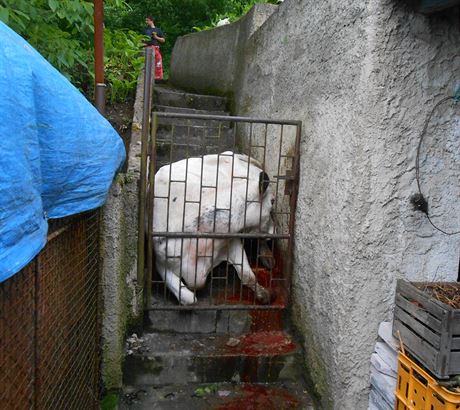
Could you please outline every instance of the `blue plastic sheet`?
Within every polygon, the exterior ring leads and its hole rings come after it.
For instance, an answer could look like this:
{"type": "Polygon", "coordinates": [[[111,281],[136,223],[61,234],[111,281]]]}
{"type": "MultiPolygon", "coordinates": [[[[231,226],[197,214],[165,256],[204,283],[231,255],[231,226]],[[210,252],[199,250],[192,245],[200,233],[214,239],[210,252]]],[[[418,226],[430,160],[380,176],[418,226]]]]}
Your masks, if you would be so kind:
{"type": "Polygon", "coordinates": [[[46,244],[48,218],[60,218],[99,207],[105,202],[112,180],[125,158],[124,144],[118,134],[76,88],[23,39],[0,21],[0,283],[12,276],[29,263],[46,244]]]}

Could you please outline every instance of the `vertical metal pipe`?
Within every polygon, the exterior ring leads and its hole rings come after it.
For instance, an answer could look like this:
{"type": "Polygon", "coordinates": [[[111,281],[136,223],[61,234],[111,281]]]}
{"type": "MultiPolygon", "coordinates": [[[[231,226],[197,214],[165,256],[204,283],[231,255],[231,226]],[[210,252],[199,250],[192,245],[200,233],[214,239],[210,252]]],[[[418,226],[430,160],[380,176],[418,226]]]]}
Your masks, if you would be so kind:
{"type": "Polygon", "coordinates": [[[103,0],[94,0],[94,25],[95,69],[95,105],[99,112],[103,115],[105,114],[105,91],[103,58],[104,54],[103,39],[103,0]]]}
{"type": "Polygon", "coordinates": [[[150,302],[152,294],[153,270],[154,265],[153,256],[153,243],[152,239],[153,223],[154,201],[155,189],[154,180],[156,164],[155,152],[157,127],[157,116],[153,114],[153,120],[151,138],[149,146],[149,162],[148,183],[147,214],[147,271],[144,290],[145,299],[149,304],[150,302]]]}
{"type": "Polygon", "coordinates": [[[300,176],[300,146],[302,131],[302,124],[300,121],[296,127],[295,148],[293,163],[292,175],[294,182],[293,190],[290,196],[290,212],[289,227],[288,254],[286,282],[289,298],[291,297],[292,293],[291,287],[294,264],[294,250],[295,244],[294,242],[296,210],[300,176]]]}
{"type": "MultiPolygon", "coordinates": [[[[143,111],[141,141],[141,158],[140,181],[139,193],[138,236],[138,249],[137,272],[137,284],[139,292],[143,290],[145,276],[144,278],[145,258],[145,218],[146,196],[147,158],[150,122],[151,100],[152,70],[153,62],[153,50],[149,48],[145,48],[144,80],[143,111]]],[[[144,294],[144,304],[151,302],[146,300],[146,296],[144,294]]]]}

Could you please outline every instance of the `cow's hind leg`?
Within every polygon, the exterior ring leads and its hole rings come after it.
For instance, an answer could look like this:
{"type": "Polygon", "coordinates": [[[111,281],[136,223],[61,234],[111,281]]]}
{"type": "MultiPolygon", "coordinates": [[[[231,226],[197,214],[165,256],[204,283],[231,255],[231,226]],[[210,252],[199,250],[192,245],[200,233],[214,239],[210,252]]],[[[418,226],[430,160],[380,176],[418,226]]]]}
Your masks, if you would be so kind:
{"type": "Polygon", "coordinates": [[[162,277],[166,284],[168,288],[175,296],[179,302],[183,305],[187,305],[191,304],[196,303],[197,300],[193,292],[188,289],[182,282],[178,276],[171,271],[162,269],[162,270],[159,269],[160,276],[162,277]]]}
{"type": "Polygon", "coordinates": [[[246,254],[243,247],[240,239],[232,239],[229,244],[228,256],[228,260],[235,268],[240,279],[245,286],[247,286],[255,292],[256,298],[260,303],[266,304],[270,303],[271,296],[269,291],[259,284],[251,268],[246,254]]]}

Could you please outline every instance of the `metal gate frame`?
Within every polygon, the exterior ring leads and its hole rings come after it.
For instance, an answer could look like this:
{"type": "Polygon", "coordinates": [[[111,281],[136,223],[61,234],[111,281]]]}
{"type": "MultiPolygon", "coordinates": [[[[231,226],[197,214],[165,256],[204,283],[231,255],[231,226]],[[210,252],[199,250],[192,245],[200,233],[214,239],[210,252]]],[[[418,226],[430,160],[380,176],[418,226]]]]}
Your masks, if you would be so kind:
{"type": "MultiPolygon", "coordinates": [[[[289,273],[285,279],[286,291],[290,291],[290,275],[292,271],[293,259],[295,215],[298,191],[299,173],[300,140],[302,123],[298,121],[266,119],[247,117],[186,114],[158,112],[151,112],[154,81],[153,71],[154,63],[154,56],[152,50],[146,49],[145,55],[142,132],[141,137],[141,160],[139,197],[137,283],[137,287],[143,291],[144,303],[144,310],[263,310],[280,309],[280,306],[264,305],[216,305],[162,306],[148,307],[152,296],[153,254],[152,237],[198,238],[220,239],[227,238],[254,239],[287,239],[288,243],[286,263],[283,264],[283,272],[289,273]],[[265,124],[264,163],[266,154],[265,149],[267,145],[267,128],[269,124],[281,126],[279,152],[278,158],[277,193],[280,179],[285,179],[285,194],[289,194],[289,223],[287,235],[261,233],[216,233],[152,232],[154,180],[156,165],[156,139],[159,120],[168,118],[211,121],[229,121],[236,124],[243,123],[251,124],[249,133],[251,138],[254,124],[265,124]],[[294,149],[294,155],[282,155],[283,130],[285,126],[296,126],[294,149]],[[285,170],[285,175],[281,176],[279,170],[282,157],[292,158],[292,168],[285,170]],[[146,212],[148,216],[147,243],[145,241],[145,232],[146,212]],[[152,187],[150,196],[146,198],[148,186],[152,187]],[[145,261],[145,249],[147,245],[147,267],[145,261]]],[[[249,161],[251,158],[251,149],[255,148],[250,143],[249,152],[249,161]]],[[[235,126],[234,142],[233,149],[236,144],[236,128],[235,126]]],[[[219,136],[221,131],[219,124],[219,136]]],[[[187,159],[189,157],[187,148],[187,159]]]]}
{"type": "MultiPolygon", "coordinates": [[[[288,239],[288,247],[285,267],[286,279],[286,285],[288,292],[290,287],[290,276],[292,271],[293,259],[295,217],[298,190],[299,172],[300,141],[302,121],[264,119],[247,117],[171,113],[167,112],[153,112],[151,132],[142,132],[141,180],[140,184],[139,223],[138,277],[143,279],[145,310],[266,310],[279,309],[279,306],[265,305],[228,305],[224,304],[204,305],[169,306],[159,305],[149,307],[151,296],[153,264],[153,246],[152,237],[197,238],[220,239],[226,238],[288,239]],[[285,194],[289,195],[289,206],[291,215],[287,234],[249,233],[210,233],[168,232],[152,232],[153,189],[150,189],[151,194],[147,196],[147,186],[153,187],[156,164],[156,142],[158,123],[161,119],[173,119],[198,120],[218,122],[245,123],[250,125],[250,134],[251,136],[254,124],[264,124],[266,134],[268,125],[279,125],[281,129],[281,141],[279,147],[279,161],[284,157],[290,157],[292,161],[292,169],[286,171],[284,176],[278,174],[278,179],[285,179],[285,194]],[[294,147],[295,153],[289,156],[283,155],[281,151],[282,147],[283,130],[286,125],[296,127],[294,147]],[[148,228],[146,233],[145,226],[145,214],[149,215],[147,221],[148,228]],[[147,240],[146,245],[143,238],[147,232],[147,240]],[[147,249],[147,255],[145,255],[145,245],[147,249]]],[[[267,141],[267,135],[265,135],[265,146],[267,141]]]]}

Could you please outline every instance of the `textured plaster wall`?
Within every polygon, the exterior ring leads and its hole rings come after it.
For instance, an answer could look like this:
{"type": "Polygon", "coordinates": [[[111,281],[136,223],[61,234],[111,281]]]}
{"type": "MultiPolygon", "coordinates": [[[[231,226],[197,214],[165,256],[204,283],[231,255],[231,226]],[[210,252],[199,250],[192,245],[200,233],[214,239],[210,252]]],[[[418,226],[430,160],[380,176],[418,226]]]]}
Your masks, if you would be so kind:
{"type": "Polygon", "coordinates": [[[141,75],[138,81],[127,172],[119,174],[109,193],[108,200],[103,209],[102,231],[101,238],[102,270],[102,346],[103,351],[102,372],[104,387],[108,390],[122,388],[122,366],[124,355],[124,342],[127,329],[137,326],[142,319],[142,294],[137,282],[137,237],[138,215],[138,186],[140,174],[140,127],[142,111],[143,76],[141,75]]]}
{"type": "Polygon", "coordinates": [[[174,86],[192,91],[196,89],[210,93],[214,92],[225,94],[233,91],[235,77],[238,71],[239,57],[244,51],[244,46],[247,40],[270,15],[276,10],[276,6],[268,4],[257,4],[249,13],[234,24],[223,26],[213,30],[212,37],[205,31],[180,37],[176,42],[170,69],[170,80],[174,86]],[[196,47],[198,40],[200,46],[196,47]]]}
{"type": "MultiPolygon", "coordinates": [[[[295,322],[305,337],[306,361],[325,408],[358,410],[367,408],[370,357],[376,337],[378,322],[391,317],[396,279],[423,280],[455,280],[457,276],[460,242],[459,236],[446,236],[433,229],[422,212],[414,212],[408,198],[417,192],[414,167],[417,144],[426,117],[436,102],[452,92],[455,81],[460,79],[459,9],[451,9],[442,14],[427,16],[416,13],[402,1],[384,0],[340,1],[286,0],[244,44],[243,51],[236,56],[237,76],[233,84],[237,114],[302,120],[301,171],[295,237],[295,265],[293,283],[293,310],[295,322]]],[[[422,184],[434,219],[443,229],[460,230],[459,214],[460,109],[451,110],[446,106],[435,115],[437,127],[433,127],[422,148],[422,184]]],[[[205,92],[207,88],[191,81],[188,86],[205,92]]],[[[196,36],[196,42],[189,41],[189,48],[201,47],[200,39],[196,36]]],[[[238,52],[237,48],[228,48],[227,53],[238,52]]],[[[218,46],[207,39],[210,48],[218,46]]],[[[206,69],[193,76],[206,75],[206,69]]],[[[206,56],[200,55],[205,68],[206,56]]]]}

